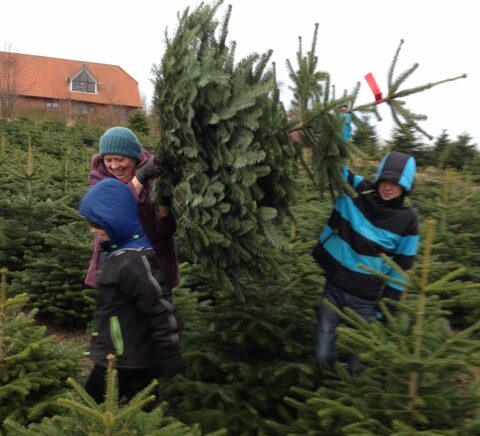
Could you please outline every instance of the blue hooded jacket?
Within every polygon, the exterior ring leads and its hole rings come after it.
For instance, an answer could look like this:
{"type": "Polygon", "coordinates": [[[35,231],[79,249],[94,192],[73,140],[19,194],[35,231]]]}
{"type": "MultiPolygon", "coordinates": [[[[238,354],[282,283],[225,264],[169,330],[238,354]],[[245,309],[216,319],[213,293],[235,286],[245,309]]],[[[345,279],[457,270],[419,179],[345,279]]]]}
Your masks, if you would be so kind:
{"type": "Polygon", "coordinates": [[[93,224],[106,231],[110,239],[110,253],[102,262],[97,272],[97,300],[94,320],[96,335],[92,337],[90,348],[90,357],[97,365],[106,366],[106,355],[114,353],[117,357],[116,368],[162,368],[163,374],[173,374],[179,368],[174,357],[179,355],[179,335],[180,325],[172,300],[172,290],[165,286],[165,272],[160,260],[143,231],[134,195],[128,186],[116,179],[110,178],[99,182],[84,196],[80,204],[80,214],[93,224]]]}
{"type": "Polygon", "coordinates": [[[379,181],[388,180],[402,186],[405,196],[413,191],[416,172],[415,158],[400,152],[390,152],[381,162],[376,179],[372,182],[359,175],[353,173],[345,168],[343,174],[344,180],[348,182],[358,194],[355,198],[345,195],[338,198],[316,246],[313,251],[313,255],[332,283],[350,293],[369,300],[377,300],[383,296],[399,300],[405,288],[403,277],[382,258],[383,253],[406,271],[412,267],[418,250],[419,242],[418,216],[415,209],[404,205],[404,196],[390,201],[382,201],[376,190],[379,181]],[[372,269],[393,279],[386,282],[367,271],[372,269]]]}
{"type": "Polygon", "coordinates": [[[93,224],[98,227],[106,231],[109,237],[112,251],[124,249],[128,249],[151,248],[152,246],[144,232],[141,223],[135,198],[129,187],[123,183],[116,179],[106,179],[98,183],[85,195],[81,201],[79,210],[80,214],[93,224]]]}

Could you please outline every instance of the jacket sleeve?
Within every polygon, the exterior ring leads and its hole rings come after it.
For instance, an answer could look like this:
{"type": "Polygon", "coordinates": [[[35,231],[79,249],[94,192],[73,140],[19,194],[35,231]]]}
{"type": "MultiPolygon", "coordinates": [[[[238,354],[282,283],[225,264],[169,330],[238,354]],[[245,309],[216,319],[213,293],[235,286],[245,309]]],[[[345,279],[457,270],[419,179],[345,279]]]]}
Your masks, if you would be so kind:
{"type": "Polygon", "coordinates": [[[139,212],[141,216],[144,227],[147,233],[151,233],[150,229],[154,230],[156,236],[161,239],[167,239],[174,235],[176,230],[176,223],[172,213],[162,217],[158,214],[150,198],[150,193],[145,188],[141,195],[136,199],[139,206],[139,212]]]}
{"type": "Polygon", "coordinates": [[[134,301],[136,306],[144,316],[152,337],[156,344],[156,354],[165,357],[173,354],[178,351],[180,339],[179,337],[180,325],[177,315],[172,303],[172,295],[170,290],[165,287],[163,270],[159,269],[158,265],[152,264],[146,255],[141,255],[132,262],[125,264],[120,273],[119,281],[122,293],[127,294],[134,301]]]}
{"type": "MultiPolygon", "coordinates": [[[[415,210],[412,222],[407,235],[402,237],[396,249],[392,260],[406,272],[412,269],[418,252],[419,244],[419,230],[418,217],[415,210]]],[[[405,289],[405,285],[400,284],[399,282],[404,282],[405,278],[393,268],[388,275],[393,279],[397,281],[396,282],[388,281],[384,292],[384,296],[398,301],[401,297],[405,289]]]]}
{"type": "Polygon", "coordinates": [[[344,167],[342,170],[342,177],[344,181],[351,185],[354,189],[358,191],[364,181],[364,177],[356,174],[351,171],[350,171],[348,167],[344,167]]]}

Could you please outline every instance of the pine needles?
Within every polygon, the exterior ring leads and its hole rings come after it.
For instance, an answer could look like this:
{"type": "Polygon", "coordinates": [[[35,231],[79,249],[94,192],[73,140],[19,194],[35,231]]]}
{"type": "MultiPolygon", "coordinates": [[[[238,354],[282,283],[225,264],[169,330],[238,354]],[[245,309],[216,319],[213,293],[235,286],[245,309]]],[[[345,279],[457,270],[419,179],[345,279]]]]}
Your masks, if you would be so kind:
{"type": "Polygon", "coordinates": [[[154,103],[162,139],[158,157],[171,171],[157,183],[157,199],[166,183],[173,187],[173,208],[177,218],[182,245],[189,259],[204,266],[212,272],[212,278],[231,290],[242,275],[260,273],[270,266],[272,247],[281,248],[287,243],[282,236],[273,231],[273,223],[279,223],[289,212],[289,203],[293,197],[292,156],[289,139],[285,131],[286,113],[279,99],[274,69],[267,69],[272,51],[261,54],[253,53],[237,62],[235,58],[235,43],[227,46],[228,26],[231,10],[229,6],[222,22],[216,20],[215,15],[223,1],[218,1],[211,6],[203,4],[191,12],[187,9],[179,18],[178,28],[172,38],[167,37],[166,48],[161,64],[156,67],[154,103]]]}

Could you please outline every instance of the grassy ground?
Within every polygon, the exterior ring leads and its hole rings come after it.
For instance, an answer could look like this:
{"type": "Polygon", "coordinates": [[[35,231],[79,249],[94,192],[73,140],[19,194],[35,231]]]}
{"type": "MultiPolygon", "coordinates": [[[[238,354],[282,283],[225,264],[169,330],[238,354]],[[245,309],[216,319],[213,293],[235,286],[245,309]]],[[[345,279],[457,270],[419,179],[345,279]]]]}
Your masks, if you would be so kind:
{"type": "MultiPolygon", "coordinates": [[[[67,348],[78,350],[81,352],[87,351],[90,338],[87,328],[83,327],[68,327],[56,325],[43,320],[39,322],[47,327],[47,334],[53,336],[57,341],[60,344],[67,348]]],[[[92,366],[91,360],[84,356],[80,365],[80,376],[82,379],[87,377],[92,366]]]]}

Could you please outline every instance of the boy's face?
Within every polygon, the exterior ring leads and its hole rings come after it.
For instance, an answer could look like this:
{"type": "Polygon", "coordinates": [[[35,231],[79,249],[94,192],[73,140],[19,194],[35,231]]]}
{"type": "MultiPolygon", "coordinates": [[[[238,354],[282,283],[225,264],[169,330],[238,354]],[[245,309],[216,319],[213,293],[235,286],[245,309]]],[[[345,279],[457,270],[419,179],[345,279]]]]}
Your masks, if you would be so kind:
{"type": "Polygon", "coordinates": [[[403,188],[399,185],[393,182],[385,180],[379,182],[378,188],[378,192],[382,200],[389,201],[395,199],[399,197],[403,194],[403,188]]]}
{"type": "Polygon", "coordinates": [[[91,233],[92,233],[101,241],[108,241],[109,239],[108,235],[105,230],[89,225],[89,229],[91,233]]]}

